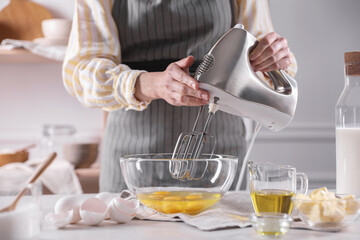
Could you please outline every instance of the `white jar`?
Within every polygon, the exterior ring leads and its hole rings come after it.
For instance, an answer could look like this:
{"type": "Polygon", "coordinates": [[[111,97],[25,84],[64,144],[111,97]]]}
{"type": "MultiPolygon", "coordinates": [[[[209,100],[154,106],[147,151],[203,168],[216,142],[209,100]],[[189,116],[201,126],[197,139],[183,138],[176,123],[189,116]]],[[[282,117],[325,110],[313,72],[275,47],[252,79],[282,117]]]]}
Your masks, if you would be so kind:
{"type": "MultiPolygon", "coordinates": [[[[39,183],[29,185],[29,190],[27,195],[23,196],[19,202],[15,210],[7,212],[0,213],[0,239],[13,240],[33,240],[37,239],[40,233],[41,225],[41,213],[40,204],[41,184],[39,183]]],[[[7,206],[14,200],[15,196],[4,195],[4,193],[2,190],[0,197],[0,208],[7,206]]]]}

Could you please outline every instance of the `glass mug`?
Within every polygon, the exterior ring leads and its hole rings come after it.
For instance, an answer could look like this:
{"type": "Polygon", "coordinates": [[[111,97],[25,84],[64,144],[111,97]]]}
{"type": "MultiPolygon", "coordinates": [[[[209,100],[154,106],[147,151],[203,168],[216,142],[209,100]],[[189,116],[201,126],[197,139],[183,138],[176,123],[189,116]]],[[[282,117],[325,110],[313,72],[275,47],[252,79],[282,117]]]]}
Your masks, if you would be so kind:
{"type": "Polygon", "coordinates": [[[250,161],[248,165],[250,173],[250,193],[254,209],[257,214],[266,212],[283,213],[289,214],[292,212],[293,204],[291,198],[297,193],[307,194],[308,185],[308,176],[304,173],[296,173],[296,168],[285,165],[277,165],[272,163],[266,162],[255,163],[250,161]],[[299,180],[300,184],[299,190],[297,190],[297,180],[299,180]]]}

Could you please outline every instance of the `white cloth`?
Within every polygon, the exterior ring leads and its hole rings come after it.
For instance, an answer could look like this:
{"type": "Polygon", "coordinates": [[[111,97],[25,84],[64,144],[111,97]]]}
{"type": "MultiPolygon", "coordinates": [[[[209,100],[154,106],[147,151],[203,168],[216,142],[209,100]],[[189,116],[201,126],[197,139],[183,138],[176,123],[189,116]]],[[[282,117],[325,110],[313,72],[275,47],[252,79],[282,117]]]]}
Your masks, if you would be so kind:
{"type": "MultiPolygon", "coordinates": [[[[56,159],[44,172],[40,178],[40,180],[52,193],[57,194],[82,194],[82,189],[79,180],[74,170],[74,166],[67,161],[62,159],[56,159]]],[[[43,159],[33,159],[24,163],[10,163],[0,167],[0,175],[2,180],[0,183],[0,187],[2,191],[6,191],[10,192],[15,190],[19,188],[19,184],[25,183],[32,175],[38,165],[43,159]]]]}
{"type": "Polygon", "coordinates": [[[239,192],[227,192],[221,200],[210,208],[196,215],[178,214],[164,214],[158,213],[146,207],[142,206],[138,208],[136,218],[142,219],[164,221],[182,221],[201,230],[213,230],[231,227],[239,227],[241,228],[251,226],[251,223],[249,219],[249,215],[254,212],[249,193],[239,192]]]}
{"type": "MultiPolygon", "coordinates": [[[[242,228],[251,226],[251,222],[249,218],[252,213],[254,213],[250,195],[248,192],[240,192],[236,191],[226,193],[221,200],[210,208],[196,215],[178,214],[163,214],[141,205],[137,210],[136,218],[143,220],[166,221],[176,221],[183,222],[204,231],[208,231],[236,227],[242,228]]],[[[292,222],[291,228],[300,229],[317,230],[308,226],[302,221],[292,222]]],[[[292,217],[299,220],[299,216],[293,212],[292,217]]],[[[121,193],[127,195],[128,195],[130,191],[126,190],[121,193]]],[[[132,198],[132,195],[125,198],[132,198]]],[[[332,230],[335,232],[339,230],[332,230]]]]}
{"type": "Polygon", "coordinates": [[[1,43],[1,45],[2,49],[13,50],[11,49],[18,48],[22,48],[26,49],[35,54],[51,59],[58,61],[63,61],[65,57],[67,46],[57,45],[47,45],[39,44],[29,41],[24,40],[4,39],[1,43]]]}

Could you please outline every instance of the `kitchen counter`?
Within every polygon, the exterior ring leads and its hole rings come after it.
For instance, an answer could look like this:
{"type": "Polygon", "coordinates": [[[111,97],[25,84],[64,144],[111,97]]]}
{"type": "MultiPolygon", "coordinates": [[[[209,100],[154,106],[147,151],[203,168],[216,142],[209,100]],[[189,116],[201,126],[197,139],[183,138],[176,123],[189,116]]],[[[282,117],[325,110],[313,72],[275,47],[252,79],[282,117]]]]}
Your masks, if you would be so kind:
{"type": "MultiPolygon", "coordinates": [[[[212,231],[202,231],[196,228],[181,222],[167,222],[139,220],[133,220],[124,224],[116,224],[111,221],[106,221],[97,226],[88,226],[81,224],[70,225],[63,229],[56,229],[43,222],[43,229],[38,239],[45,240],[55,240],[60,239],[75,240],[90,240],[107,239],[111,240],[118,239],[144,240],[149,239],[164,240],[189,239],[224,239],[228,240],[233,239],[261,239],[251,227],[243,228],[234,228],[212,231]]],[[[290,229],[288,233],[281,239],[324,239],[328,240],[335,239],[359,239],[360,233],[360,220],[341,232],[334,233],[297,229],[290,229]]],[[[52,211],[57,200],[63,196],[57,195],[44,195],[40,198],[44,216],[47,212],[52,211]]],[[[85,194],[84,199],[94,195],[92,194],[85,194]]],[[[1,202],[4,197],[0,197],[1,202]]]]}

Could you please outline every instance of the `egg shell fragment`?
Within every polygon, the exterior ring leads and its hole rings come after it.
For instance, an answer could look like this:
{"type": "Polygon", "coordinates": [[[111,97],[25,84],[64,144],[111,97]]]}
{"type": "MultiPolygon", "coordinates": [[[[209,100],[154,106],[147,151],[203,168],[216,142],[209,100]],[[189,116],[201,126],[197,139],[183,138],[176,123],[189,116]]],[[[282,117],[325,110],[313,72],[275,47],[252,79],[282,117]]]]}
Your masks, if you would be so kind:
{"type": "Polygon", "coordinates": [[[111,203],[109,207],[109,211],[110,217],[113,221],[120,223],[124,223],[129,221],[136,216],[136,208],[139,206],[140,202],[136,199],[127,200],[120,198],[115,198],[111,203]]]}
{"type": "Polygon", "coordinates": [[[59,229],[62,228],[66,227],[70,223],[73,216],[73,210],[72,210],[65,212],[61,212],[58,214],[57,214],[53,212],[49,212],[45,217],[45,221],[51,225],[54,226],[59,229]]]}
{"type": "Polygon", "coordinates": [[[135,199],[126,200],[121,198],[117,198],[113,200],[113,202],[118,209],[124,213],[130,215],[132,215],[136,214],[136,208],[139,206],[140,202],[139,200],[135,199]]]}
{"type": "Polygon", "coordinates": [[[97,198],[93,197],[92,197],[83,202],[80,207],[80,214],[81,218],[86,225],[97,225],[101,223],[105,219],[107,212],[107,205],[101,200],[97,198]]]}
{"type": "Polygon", "coordinates": [[[95,197],[100,199],[101,200],[107,205],[109,205],[109,204],[115,197],[115,195],[109,192],[104,192],[97,194],[95,197]]]}
{"type": "Polygon", "coordinates": [[[110,218],[109,209],[110,204],[115,197],[115,195],[109,192],[103,192],[98,194],[94,197],[98,198],[104,202],[107,206],[107,210],[106,219],[109,219],[110,218]]]}
{"type": "Polygon", "coordinates": [[[79,211],[80,206],[83,200],[81,196],[79,195],[68,195],[70,196],[65,196],[59,199],[56,203],[54,209],[55,214],[58,214],[70,211],[72,210],[72,218],[70,222],[71,223],[76,223],[80,221],[81,219],[79,211]]]}

